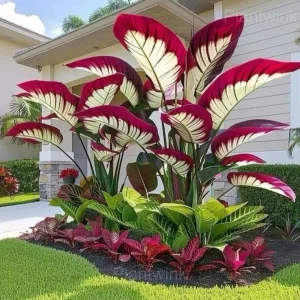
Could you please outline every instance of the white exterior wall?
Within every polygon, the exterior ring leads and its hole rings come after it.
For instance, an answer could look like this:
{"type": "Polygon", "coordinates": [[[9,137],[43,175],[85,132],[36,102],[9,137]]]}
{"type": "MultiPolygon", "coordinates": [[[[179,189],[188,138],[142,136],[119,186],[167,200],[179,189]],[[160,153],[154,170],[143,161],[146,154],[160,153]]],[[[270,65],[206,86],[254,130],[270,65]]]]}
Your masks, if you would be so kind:
{"type": "MultiPolygon", "coordinates": [[[[12,95],[22,92],[16,85],[24,81],[41,78],[41,74],[37,70],[20,65],[14,61],[13,57],[17,51],[26,47],[26,46],[16,43],[10,40],[0,38],[0,93],[1,97],[0,112],[1,116],[10,111],[10,103],[12,95]]],[[[26,158],[38,158],[39,148],[35,148],[26,146],[20,146],[14,145],[10,142],[10,138],[6,138],[0,141],[0,161],[3,161],[26,158]]]]}

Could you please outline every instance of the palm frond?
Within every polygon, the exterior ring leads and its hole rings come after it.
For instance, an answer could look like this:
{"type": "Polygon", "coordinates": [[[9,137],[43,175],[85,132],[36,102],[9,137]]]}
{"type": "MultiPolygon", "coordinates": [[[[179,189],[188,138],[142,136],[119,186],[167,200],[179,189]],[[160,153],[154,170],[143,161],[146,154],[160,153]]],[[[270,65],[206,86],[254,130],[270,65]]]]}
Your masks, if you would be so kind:
{"type": "Polygon", "coordinates": [[[62,26],[62,31],[65,33],[69,32],[84,25],[85,25],[85,23],[80,17],[73,15],[69,15],[65,18],[64,18],[62,26]]]}
{"type": "Polygon", "coordinates": [[[30,119],[17,115],[9,114],[5,114],[5,115],[1,117],[0,122],[1,122],[0,135],[1,138],[4,138],[6,134],[11,128],[17,124],[29,121],[31,121],[30,119]]]}
{"type": "Polygon", "coordinates": [[[293,154],[292,156],[295,147],[300,147],[300,128],[296,128],[294,129],[290,129],[289,136],[289,146],[288,151],[289,157],[293,158],[293,154]]]}
{"type": "Polygon", "coordinates": [[[27,118],[32,121],[36,120],[41,116],[42,112],[42,108],[41,104],[28,101],[23,98],[19,97],[14,97],[11,102],[10,106],[11,112],[12,115],[19,116],[26,118],[27,118]]]}

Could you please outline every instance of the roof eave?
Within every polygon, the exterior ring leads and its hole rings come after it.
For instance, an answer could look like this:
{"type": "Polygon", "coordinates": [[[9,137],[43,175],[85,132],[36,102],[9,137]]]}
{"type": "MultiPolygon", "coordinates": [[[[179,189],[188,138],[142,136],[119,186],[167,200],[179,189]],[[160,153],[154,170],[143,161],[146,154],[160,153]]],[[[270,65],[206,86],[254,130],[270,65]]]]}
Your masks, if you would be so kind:
{"type": "Polygon", "coordinates": [[[194,23],[197,28],[201,26],[205,23],[199,16],[195,15],[188,9],[179,3],[172,0],[141,0],[121,9],[118,11],[81,27],[69,33],[65,34],[43,44],[37,46],[31,49],[26,50],[16,54],[14,58],[17,63],[26,65],[26,60],[30,59],[48,51],[52,50],[60,46],[71,42],[75,40],[80,39],[91,33],[112,25],[115,21],[116,16],[121,13],[128,13],[137,14],[142,12],[147,9],[150,9],[158,5],[162,5],[176,15],[186,20],[190,20],[194,23]]]}

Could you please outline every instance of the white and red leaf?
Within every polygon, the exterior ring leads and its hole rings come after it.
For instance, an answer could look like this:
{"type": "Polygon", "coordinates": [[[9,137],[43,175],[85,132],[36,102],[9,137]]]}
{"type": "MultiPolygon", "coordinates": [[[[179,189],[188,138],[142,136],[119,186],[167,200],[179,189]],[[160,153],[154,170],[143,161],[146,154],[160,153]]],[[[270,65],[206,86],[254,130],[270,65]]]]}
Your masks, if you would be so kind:
{"type": "MultiPolygon", "coordinates": [[[[156,90],[151,80],[147,80],[144,85],[143,87],[144,91],[144,97],[151,109],[156,109],[167,106],[173,107],[187,104],[191,104],[189,101],[185,100],[174,100],[176,92],[174,86],[172,86],[164,93],[164,97],[162,92],[158,90],[156,90]]],[[[181,91],[177,91],[177,95],[179,92],[181,91]]],[[[182,87],[181,85],[181,89],[182,91],[182,87]]]]}
{"type": "Polygon", "coordinates": [[[151,18],[137,15],[122,14],[117,17],[114,27],[114,33],[116,37],[121,43],[137,60],[146,74],[153,84],[155,89],[164,93],[172,86],[180,80],[184,72],[186,55],[186,50],[183,44],[176,34],[157,21],[151,18]]]}
{"type": "Polygon", "coordinates": [[[109,149],[103,145],[92,141],[91,143],[91,147],[94,154],[97,160],[102,162],[106,162],[111,161],[112,158],[120,154],[120,152],[109,149]]]}
{"type": "Polygon", "coordinates": [[[125,95],[132,105],[137,105],[141,101],[142,97],[142,89],[143,85],[141,80],[137,72],[126,62],[121,59],[115,57],[107,56],[98,56],[96,57],[86,58],[66,64],[67,67],[81,69],[88,71],[101,77],[112,75],[118,73],[120,73],[124,75],[123,83],[120,87],[120,91],[125,95]]]}
{"type": "Polygon", "coordinates": [[[217,20],[208,24],[198,31],[191,40],[187,58],[187,70],[186,74],[187,78],[186,83],[186,96],[188,100],[194,102],[195,96],[195,92],[201,93],[210,82],[218,75],[222,72],[225,64],[231,57],[235,49],[244,26],[244,20],[243,16],[235,16],[217,20]]]}
{"type": "Polygon", "coordinates": [[[253,164],[262,164],[266,163],[265,161],[258,157],[254,155],[250,154],[235,154],[237,155],[232,155],[224,158],[221,162],[221,165],[226,166],[231,166],[229,165],[238,166],[243,166],[253,164]]]}
{"type": "Polygon", "coordinates": [[[276,121],[263,119],[253,119],[251,120],[243,121],[235,124],[230,127],[229,128],[229,129],[246,128],[252,127],[253,128],[272,128],[278,130],[286,129],[288,126],[288,124],[276,121]]]}
{"type": "Polygon", "coordinates": [[[210,114],[203,108],[197,105],[193,104],[189,104],[174,109],[168,112],[163,112],[161,116],[161,120],[175,129],[178,135],[185,141],[191,143],[203,144],[209,139],[211,128],[212,130],[212,122],[210,114]]]}
{"type": "Polygon", "coordinates": [[[125,108],[120,106],[105,105],[97,107],[91,108],[77,113],[76,115],[83,120],[84,126],[90,131],[94,133],[98,133],[100,127],[107,126],[115,130],[114,138],[115,142],[121,147],[125,146],[132,141],[144,146],[149,146],[155,144],[159,139],[158,133],[156,127],[140,119],[135,116],[125,108]]]}
{"type": "Polygon", "coordinates": [[[62,141],[63,137],[59,130],[55,127],[45,124],[37,122],[25,122],[16,125],[9,130],[6,134],[6,136],[12,136],[16,137],[21,138],[27,142],[31,143],[42,142],[47,142],[55,145],[59,145],[62,141]]]}
{"type": "Polygon", "coordinates": [[[264,127],[259,128],[251,127],[244,127],[240,128],[229,129],[220,134],[214,138],[211,145],[211,149],[213,154],[220,159],[224,158],[231,152],[244,143],[279,129],[276,127],[268,127],[264,128],[264,127]]]}
{"type": "Polygon", "coordinates": [[[279,78],[299,69],[300,69],[300,62],[284,62],[268,59],[261,59],[259,58],[240,65],[225,72],[217,78],[214,81],[204,92],[202,96],[199,98],[198,103],[209,111],[213,120],[213,128],[218,129],[221,125],[226,117],[235,106],[244,98],[256,89],[265,84],[275,79],[279,78]]]}
{"type": "Polygon", "coordinates": [[[164,161],[169,165],[171,166],[175,173],[179,175],[184,177],[190,170],[193,164],[193,161],[191,157],[182,152],[172,149],[166,148],[162,148],[164,149],[155,150],[151,150],[157,157],[164,161]]]}
{"type": "Polygon", "coordinates": [[[46,81],[34,80],[21,83],[18,86],[23,89],[28,93],[26,97],[29,101],[35,102],[41,104],[52,111],[56,114],[58,118],[67,122],[72,126],[77,125],[78,118],[73,115],[76,111],[78,104],[79,99],[76,95],[72,94],[69,90],[63,83],[52,81],[46,81]]]}
{"type": "Polygon", "coordinates": [[[40,103],[40,102],[33,98],[32,97],[30,93],[27,93],[23,92],[25,93],[20,93],[16,95],[14,95],[14,97],[25,100],[26,101],[28,101],[36,103],[40,103]]]}
{"type": "Polygon", "coordinates": [[[51,114],[44,116],[39,117],[38,120],[38,121],[49,120],[54,119],[58,119],[58,115],[57,117],[56,113],[51,113],[51,114]]]}
{"type": "Polygon", "coordinates": [[[83,109],[86,109],[101,105],[105,105],[110,104],[119,90],[122,84],[124,79],[124,75],[120,73],[115,74],[111,75],[97,79],[84,85],[82,91],[78,108],[78,112],[83,109]]]}
{"type": "Polygon", "coordinates": [[[227,178],[229,183],[236,186],[248,186],[266,189],[284,196],[290,199],[294,202],[296,198],[294,191],[290,187],[280,180],[272,176],[265,174],[261,173],[247,172],[233,172],[228,174],[227,178]]]}

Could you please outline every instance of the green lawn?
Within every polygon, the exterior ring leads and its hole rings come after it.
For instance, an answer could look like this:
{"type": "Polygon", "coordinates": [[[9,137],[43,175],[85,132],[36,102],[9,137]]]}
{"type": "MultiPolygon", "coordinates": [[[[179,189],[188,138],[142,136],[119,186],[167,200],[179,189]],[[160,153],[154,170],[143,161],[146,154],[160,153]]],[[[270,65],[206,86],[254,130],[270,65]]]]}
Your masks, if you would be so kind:
{"type": "Polygon", "coordinates": [[[202,299],[229,300],[273,299],[300,300],[300,265],[295,265],[280,271],[271,278],[250,287],[227,288],[220,288],[216,287],[211,289],[198,288],[170,287],[135,282],[102,275],[98,273],[95,267],[83,258],[70,254],[12,239],[0,241],[0,251],[1,255],[0,266],[1,273],[0,288],[0,299],[11,300],[27,299],[56,300],[94,300],[98,299],[105,300],[138,300],[143,299],[156,300],[160,299],[185,300],[198,300],[202,299]]]}
{"type": "Polygon", "coordinates": [[[39,200],[39,193],[28,193],[24,194],[18,194],[11,198],[10,196],[0,197],[0,207],[3,206],[15,205],[19,204],[23,204],[33,202],[39,200]]]}

